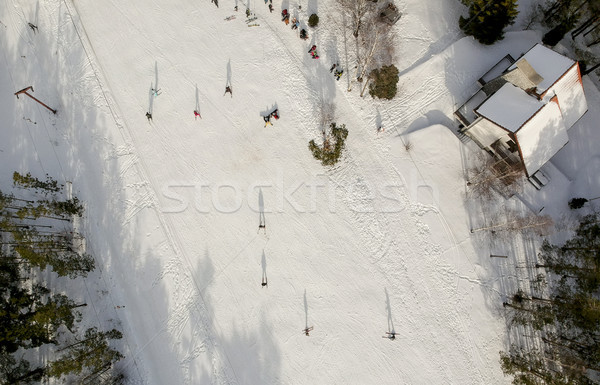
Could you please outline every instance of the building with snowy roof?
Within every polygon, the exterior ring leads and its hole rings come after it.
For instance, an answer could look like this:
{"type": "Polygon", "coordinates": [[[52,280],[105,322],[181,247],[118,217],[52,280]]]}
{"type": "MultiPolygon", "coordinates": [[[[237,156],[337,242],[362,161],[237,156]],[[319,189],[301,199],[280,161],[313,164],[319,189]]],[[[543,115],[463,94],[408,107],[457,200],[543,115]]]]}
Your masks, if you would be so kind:
{"type": "Polygon", "coordinates": [[[578,63],[538,43],[516,61],[509,54],[477,81],[482,88],[456,111],[455,115],[462,125],[461,131],[472,139],[481,147],[497,157],[505,160],[510,164],[521,163],[528,177],[532,176],[568,142],[567,130],[587,111],[587,104],[584,92],[578,63]]]}

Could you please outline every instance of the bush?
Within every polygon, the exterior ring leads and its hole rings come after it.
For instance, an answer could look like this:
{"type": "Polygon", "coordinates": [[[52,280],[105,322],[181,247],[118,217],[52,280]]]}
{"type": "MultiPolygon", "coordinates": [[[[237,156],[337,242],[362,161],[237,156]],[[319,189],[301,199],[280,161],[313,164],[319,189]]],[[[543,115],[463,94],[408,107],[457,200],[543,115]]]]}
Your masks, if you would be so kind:
{"type": "Polygon", "coordinates": [[[543,36],[542,40],[543,44],[550,46],[555,46],[563,38],[566,33],[570,28],[566,25],[560,24],[555,27],[543,36]]]}
{"type": "Polygon", "coordinates": [[[375,69],[368,75],[372,81],[369,85],[369,93],[372,97],[376,97],[390,100],[394,98],[397,92],[397,85],[399,78],[399,70],[393,65],[389,66],[384,66],[379,69],[375,69]]]}
{"type": "Polygon", "coordinates": [[[319,147],[313,139],[309,143],[309,149],[317,160],[320,160],[323,165],[326,166],[335,165],[341,156],[342,151],[345,146],[345,141],[349,132],[344,125],[337,127],[335,122],[330,125],[331,130],[325,139],[322,147],[319,147]]]}
{"type": "Polygon", "coordinates": [[[319,21],[319,18],[317,14],[313,14],[309,17],[308,21],[308,25],[313,28],[317,26],[319,21]]]}
{"type": "Polygon", "coordinates": [[[572,198],[568,203],[569,207],[573,210],[582,208],[586,202],[588,202],[589,201],[585,198],[572,198]]]}

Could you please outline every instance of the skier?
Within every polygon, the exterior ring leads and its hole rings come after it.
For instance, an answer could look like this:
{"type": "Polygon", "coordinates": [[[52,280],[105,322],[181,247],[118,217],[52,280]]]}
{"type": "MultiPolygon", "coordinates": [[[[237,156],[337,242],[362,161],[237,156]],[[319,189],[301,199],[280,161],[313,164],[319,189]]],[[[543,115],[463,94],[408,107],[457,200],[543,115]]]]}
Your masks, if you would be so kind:
{"type": "Polygon", "coordinates": [[[313,330],[313,329],[312,325],[311,327],[308,327],[303,330],[303,331],[307,337],[308,335],[309,337],[309,332],[313,330]]]}
{"type": "Polygon", "coordinates": [[[278,110],[279,109],[275,109],[270,115],[272,117],[276,119],[277,120],[279,119],[278,110]]]}
{"type": "Polygon", "coordinates": [[[264,277],[261,284],[262,287],[268,287],[267,280],[267,279],[268,278],[264,277]]]}
{"type": "Polygon", "coordinates": [[[230,93],[230,94],[232,98],[232,90],[231,86],[226,86],[226,87],[224,95],[224,97],[226,93],[230,93]]]}
{"type": "Polygon", "coordinates": [[[200,117],[201,119],[201,117],[200,113],[196,110],[194,110],[194,114],[195,118],[200,117]]]}
{"type": "Polygon", "coordinates": [[[246,10],[246,16],[249,17],[250,17],[251,12],[250,11],[248,7],[246,10]]]}
{"type": "Polygon", "coordinates": [[[385,333],[389,336],[386,338],[389,338],[391,340],[395,340],[396,337],[395,336],[396,333],[393,331],[391,332],[387,332],[385,333]]]}
{"type": "Polygon", "coordinates": [[[333,70],[337,67],[337,63],[334,63],[330,69],[330,73],[334,71],[333,70]]]}
{"type": "Polygon", "coordinates": [[[270,120],[271,115],[267,115],[263,117],[265,122],[265,128],[267,125],[271,125],[272,127],[272,124],[270,120]]]}
{"type": "Polygon", "coordinates": [[[300,38],[304,40],[308,39],[308,35],[306,30],[305,29],[301,29],[300,34],[300,38]]]}
{"type": "Polygon", "coordinates": [[[237,13],[238,10],[238,8],[237,4],[234,8],[234,9],[237,13]]]}
{"type": "Polygon", "coordinates": [[[28,26],[34,31],[32,32],[37,33],[38,29],[38,27],[30,22],[29,21],[28,26]]]}
{"type": "Polygon", "coordinates": [[[316,51],[316,47],[317,49],[316,45],[313,45],[308,52],[308,53],[312,53],[312,52],[316,51]]]}
{"type": "Polygon", "coordinates": [[[299,26],[299,20],[298,22],[297,18],[293,18],[292,20],[292,24],[291,28],[293,29],[297,29],[299,26]]]}
{"type": "Polygon", "coordinates": [[[149,122],[150,121],[152,120],[152,115],[149,111],[148,113],[147,111],[146,116],[149,122]]]}
{"type": "Polygon", "coordinates": [[[273,11],[273,7],[271,3],[269,3],[268,7],[271,14],[273,11]]]}
{"type": "Polygon", "coordinates": [[[339,80],[342,75],[344,71],[342,70],[336,70],[334,74],[334,77],[335,75],[337,81],[339,81],[339,80]]]}
{"type": "Polygon", "coordinates": [[[287,9],[284,9],[282,12],[282,21],[284,21],[286,25],[289,24],[289,14],[287,9]]]}

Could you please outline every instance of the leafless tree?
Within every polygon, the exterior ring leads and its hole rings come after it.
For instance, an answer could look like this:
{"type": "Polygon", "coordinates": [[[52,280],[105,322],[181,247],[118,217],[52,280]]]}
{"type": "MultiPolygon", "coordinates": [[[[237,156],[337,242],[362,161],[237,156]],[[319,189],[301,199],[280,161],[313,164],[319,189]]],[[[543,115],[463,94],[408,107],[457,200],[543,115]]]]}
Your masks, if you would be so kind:
{"type": "Polygon", "coordinates": [[[506,213],[506,219],[498,221],[496,220],[491,224],[486,226],[470,230],[473,232],[483,231],[502,232],[513,234],[518,233],[529,235],[546,235],[552,227],[554,223],[551,217],[547,215],[537,215],[532,212],[524,213],[512,210],[506,213]]]}
{"type": "Polygon", "coordinates": [[[342,11],[348,15],[351,21],[349,25],[352,29],[353,37],[358,38],[360,30],[363,24],[366,15],[372,11],[373,11],[375,3],[369,0],[337,0],[337,1],[341,7],[342,11]]]}
{"type": "Polygon", "coordinates": [[[375,2],[368,0],[337,0],[341,7],[342,12],[350,21],[344,28],[352,28],[352,34],[355,38],[356,72],[355,76],[350,82],[348,86],[348,91],[351,91],[355,81],[363,82],[361,89],[361,96],[363,96],[368,84],[368,79],[366,75],[372,70],[377,58],[382,56],[383,61],[391,62],[394,51],[394,46],[390,26],[385,23],[379,18],[375,2]]]}
{"type": "Polygon", "coordinates": [[[467,183],[470,194],[484,201],[489,201],[498,193],[509,196],[520,189],[520,184],[524,179],[525,175],[523,166],[521,162],[509,162],[506,160],[493,157],[486,153],[480,153],[474,160],[471,166],[467,171],[468,178],[467,183]]]}
{"type": "MultiPolygon", "coordinates": [[[[370,79],[368,75],[375,67],[377,63],[383,61],[381,56],[386,55],[390,56],[393,55],[393,36],[390,32],[390,26],[382,22],[377,16],[373,14],[368,17],[365,21],[363,31],[359,39],[359,43],[357,49],[357,81],[362,83],[360,96],[362,97],[369,83],[370,79]]],[[[386,61],[391,61],[391,57],[388,57],[386,61]]]]}

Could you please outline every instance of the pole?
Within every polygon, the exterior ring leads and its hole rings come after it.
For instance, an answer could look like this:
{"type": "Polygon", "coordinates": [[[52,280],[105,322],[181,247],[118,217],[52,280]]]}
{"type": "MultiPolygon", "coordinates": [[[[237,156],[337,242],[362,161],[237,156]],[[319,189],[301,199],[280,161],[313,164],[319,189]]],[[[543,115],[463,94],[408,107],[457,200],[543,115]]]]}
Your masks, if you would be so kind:
{"type": "Polygon", "coordinates": [[[33,93],[34,91],[32,85],[21,90],[16,92],[14,95],[16,95],[18,99],[19,98],[19,94],[24,94],[28,96],[40,104],[45,107],[49,110],[54,114],[58,113],[56,112],[58,111],[51,108],[33,96],[28,93],[27,92],[30,88],[33,93]]]}

